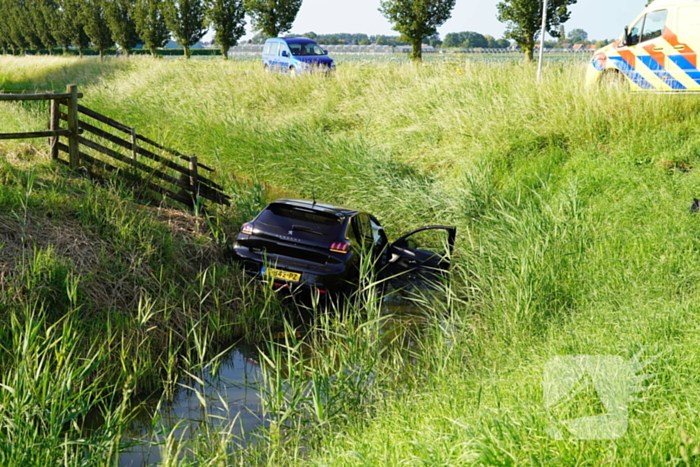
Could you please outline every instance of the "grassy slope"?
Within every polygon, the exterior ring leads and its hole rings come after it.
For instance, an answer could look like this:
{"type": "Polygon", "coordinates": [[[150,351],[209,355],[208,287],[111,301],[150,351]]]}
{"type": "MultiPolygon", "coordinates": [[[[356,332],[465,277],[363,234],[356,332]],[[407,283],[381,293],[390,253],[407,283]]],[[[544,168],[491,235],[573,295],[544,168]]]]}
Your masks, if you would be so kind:
{"type": "MultiPolygon", "coordinates": [[[[109,64],[105,81],[83,71],[71,74],[76,61],[35,81],[37,89],[85,79],[85,104],[218,165],[227,177],[240,176],[264,182],[293,194],[352,205],[373,211],[395,235],[414,226],[432,223],[453,223],[460,228],[460,280],[449,339],[461,343],[460,348],[428,347],[425,368],[405,390],[380,402],[371,421],[352,423],[311,450],[312,462],[337,465],[437,463],[488,465],[541,464],[573,465],[611,462],[616,465],[660,465],[680,459],[680,426],[696,434],[698,389],[697,347],[699,219],[687,212],[700,175],[671,168],[700,164],[699,102],[691,96],[643,96],[583,90],[581,65],[565,64],[548,67],[543,85],[535,86],[532,69],[516,64],[490,65],[447,63],[418,68],[396,65],[354,65],[340,68],[336,80],[298,79],[261,74],[254,64],[133,60],[130,64],[109,64]],[[629,433],[617,441],[554,441],[544,434],[548,419],[542,407],[542,372],[547,359],[560,354],[611,354],[628,358],[643,349],[643,358],[663,353],[647,370],[657,374],[641,402],[631,403],[629,433]]],[[[2,69],[21,68],[27,61],[3,59],[2,69]]],[[[571,415],[584,416],[591,395],[571,415]]]]}
{"type": "MultiPolygon", "coordinates": [[[[119,449],[120,435],[129,418],[129,408],[121,403],[123,394],[139,393],[145,395],[163,388],[171,392],[183,371],[200,372],[213,356],[246,332],[265,324],[258,318],[265,304],[258,303],[255,292],[244,293],[248,279],[223,257],[224,247],[214,242],[238,218],[230,212],[220,214],[215,223],[184,212],[143,205],[129,190],[110,183],[98,185],[49,161],[42,142],[9,141],[0,143],[0,329],[0,389],[0,464],[7,465],[83,464],[108,466],[119,449]],[[102,401],[113,401],[99,410],[106,422],[102,430],[87,433],[79,428],[87,412],[94,420],[102,401]],[[255,323],[246,317],[255,314],[255,323]]],[[[117,68],[86,61],[51,59],[33,61],[28,69],[20,59],[11,76],[0,74],[0,87],[27,89],[30,81],[46,83],[40,89],[52,86],[42,73],[50,71],[50,80],[70,70],[69,78],[90,81],[117,68]]],[[[46,105],[35,103],[0,104],[0,125],[5,133],[45,127],[46,105]]]]}

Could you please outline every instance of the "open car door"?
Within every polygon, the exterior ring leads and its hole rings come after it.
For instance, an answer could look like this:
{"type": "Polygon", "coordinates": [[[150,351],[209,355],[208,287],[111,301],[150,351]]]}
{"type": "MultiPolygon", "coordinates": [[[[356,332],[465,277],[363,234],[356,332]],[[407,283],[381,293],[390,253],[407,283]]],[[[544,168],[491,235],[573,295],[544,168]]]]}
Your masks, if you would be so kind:
{"type": "Polygon", "coordinates": [[[450,266],[450,260],[454,247],[456,236],[456,227],[446,226],[426,226],[406,234],[391,244],[389,250],[390,256],[388,268],[390,273],[394,275],[405,273],[417,274],[426,278],[437,278],[449,270],[450,266]]]}

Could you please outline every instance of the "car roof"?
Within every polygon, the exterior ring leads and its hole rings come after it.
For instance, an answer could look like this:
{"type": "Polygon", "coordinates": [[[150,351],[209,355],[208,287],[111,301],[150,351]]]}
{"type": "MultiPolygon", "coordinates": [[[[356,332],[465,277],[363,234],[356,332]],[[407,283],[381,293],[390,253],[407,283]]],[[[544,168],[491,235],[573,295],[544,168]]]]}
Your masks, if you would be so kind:
{"type": "Polygon", "coordinates": [[[283,40],[289,44],[292,43],[311,43],[316,44],[316,41],[312,40],[312,39],[300,37],[295,37],[297,38],[284,38],[283,40]]]}
{"type": "Polygon", "coordinates": [[[351,216],[361,212],[354,209],[312,201],[297,199],[292,199],[284,198],[273,201],[271,204],[281,204],[308,209],[331,214],[338,216],[351,216]]]}

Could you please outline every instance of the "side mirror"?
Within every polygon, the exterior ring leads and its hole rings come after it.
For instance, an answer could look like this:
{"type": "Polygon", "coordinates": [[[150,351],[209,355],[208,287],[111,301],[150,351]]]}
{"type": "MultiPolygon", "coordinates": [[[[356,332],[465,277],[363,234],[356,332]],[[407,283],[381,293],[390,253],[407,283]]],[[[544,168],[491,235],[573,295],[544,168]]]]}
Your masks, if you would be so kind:
{"type": "Polygon", "coordinates": [[[328,51],[324,49],[324,51],[323,49],[324,55],[328,55],[328,51]]]}
{"type": "Polygon", "coordinates": [[[629,31],[628,26],[625,26],[622,38],[622,45],[625,46],[629,45],[629,31]]]}
{"type": "Polygon", "coordinates": [[[281,56],[284,57],[289,57],[289,55],[287,51],[282,51],[282,52],[281,56]]]}

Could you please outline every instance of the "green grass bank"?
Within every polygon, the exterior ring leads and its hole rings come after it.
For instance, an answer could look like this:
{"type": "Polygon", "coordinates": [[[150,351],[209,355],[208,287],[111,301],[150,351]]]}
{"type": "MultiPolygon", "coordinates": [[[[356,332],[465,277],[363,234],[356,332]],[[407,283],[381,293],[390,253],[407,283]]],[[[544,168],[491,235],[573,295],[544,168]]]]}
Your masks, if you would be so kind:
{"type": "MultiPolygon", "coordinates": [[[[314,359],[302,358],[299,344],[291,341],[275,365],[296,369],[269,376],[268,395],[281,378],[300,390],[296,399],[278,399],[278,413],[296,414],[269,429],[265,443],[243,450],[209,452],[204,441],[193,461],[287,465],[693,465],[693,442],[680,434],[698,435],[698,347],[700,218],[687,211],[693,197],[700,195],[700,102],[693,96],[632,95],[616,91],[583,89],[583,64],[549,64],[540,85],[535,84],[535,69],[519,63],[476,63],[458,60],[419,65],[362,62],[340,67],[334,79],[264,75],[257,64],[246,62],[121,60],[105,61],[0,57],[0,89],[64,89],[66,84],[79,84],[86,105],[217,167],[238,201],[231,211],[216,214],[225,236],[267,196],[283,193],[354,206],[375,213],[393,237],[411,228],[432,223],[454,224],[459,228],[455,275],[446,303],[432,303],[414,340],[419,347],[382,345],[382,327],[371,325],[387,319],[365,303],[366,319],[315,323],[325,342],[314,359]],[[613,440],[577,440],[565,429],[561,440],[546,434],[551,422],[604,413],[590,387],[556,410],[544,409],[543,379],[547,362],[560,355],[613,355],[628,361],[640,352],[642,361],[660,355],[640,372],[655,374],[626,406],[629,424],[625,435],[613,440]],[[249,197],[239,180],[248,180],[270,189],[249,197]]],[[[6,205],[20,218],[41,212],[34,192],[27,198],[27,169],[5,188],[6,205]]],[[[3,132],[44,126],[38,108],[15,106],[0,114],[3,132]]],[[[139,236],[130,232],[122,240],[131,250],[139,236]]],[[[44,183],[57,191],[64,174],[44,183]]],[[[88,210],[89,202],[75,200],[73,211],[88,210]]],[[[156,229],[154,251],[167,233],[156,229]]],[[[106,219],[119,219],[107,209],[106,219]]]]}

